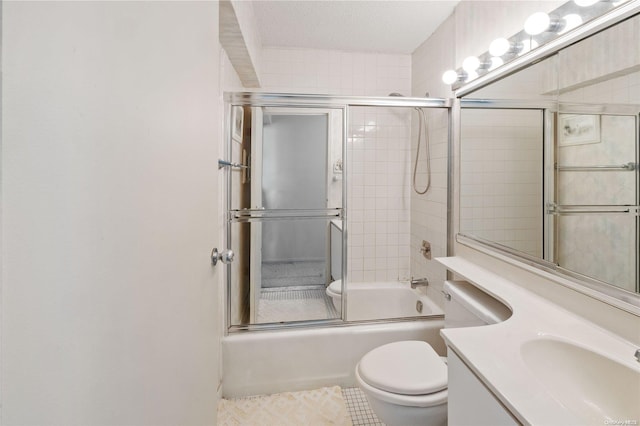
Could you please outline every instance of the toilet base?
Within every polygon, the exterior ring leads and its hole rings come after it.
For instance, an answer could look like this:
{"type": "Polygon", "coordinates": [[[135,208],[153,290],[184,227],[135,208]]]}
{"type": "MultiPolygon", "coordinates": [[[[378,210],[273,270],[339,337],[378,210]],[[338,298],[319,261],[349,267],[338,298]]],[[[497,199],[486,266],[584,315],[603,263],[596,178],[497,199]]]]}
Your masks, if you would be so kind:
{"type": "Polygon", "coordinates": [[[436,406],[426,407],[415,407],[395,405],[375,398],[365,394],[371,408],[380,420],[388,426],[447,426],[447,403],[436,406]]]}

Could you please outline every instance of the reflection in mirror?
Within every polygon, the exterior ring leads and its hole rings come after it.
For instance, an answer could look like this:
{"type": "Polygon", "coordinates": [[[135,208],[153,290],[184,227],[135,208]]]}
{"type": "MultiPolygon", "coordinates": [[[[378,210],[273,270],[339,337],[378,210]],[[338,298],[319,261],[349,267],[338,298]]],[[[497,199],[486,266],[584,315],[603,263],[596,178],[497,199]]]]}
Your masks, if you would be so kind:
{"type": "Polygon", "coordinates": [[[518,72],[477,90],[465,98],[479,99],[492,101],[499,100],[514,100],[520,103],[534,103],[538,102],[539,107],[541,102],[551,103],[557,101],[557,78],[558,56],[554,55],[518,72]]]}
{"type": "Polygon", "coordinates": [[[543,257],[543,167],[543,110],[529,109],[465,109],[460,112],[463,125],[461,131],[461,229],[463,233],[471,234],[486,240],[490,240],[536,257],[543,257]]]}
{"type": "Polygon", "coordinates": [[[640,217],[639,212],[639,183],[640,53],[637,42],[640,38],[640,17],[636,16],[559,51],[556,55],[478,90],[461,101],[461,192],[460,229],[463,234],[557,264],[557,270],[579,279],[592,288],[639,306],[640,298],[616,289],[640,293],[639,268],[640,217]]]}
{"type": "Polygon", "coordinates": [[[601,114],[560,114],[560,129],[558,137],[555,198],[551,205],[555,217],[555,228],[550,230],[553,234],[555,256],[552,260],[562,267],[615,285],[630,291],[636,291],[637,256],[636,213],[629,206],[637,205],[636,175],[634,169],[637,148],[636,133],[636,116],[601,114]]]}

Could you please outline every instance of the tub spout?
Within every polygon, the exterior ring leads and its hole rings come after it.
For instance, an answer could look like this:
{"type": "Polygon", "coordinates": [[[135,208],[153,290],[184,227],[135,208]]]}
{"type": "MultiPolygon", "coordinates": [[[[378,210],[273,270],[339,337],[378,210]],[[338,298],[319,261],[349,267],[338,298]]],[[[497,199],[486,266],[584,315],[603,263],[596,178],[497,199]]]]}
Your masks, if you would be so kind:
{"type": "Polygon", "coordinates": [[[427,278],[416,278],[418,279],[411,278],[410,282],[412,290],[413,289],[415,289],[419,287],[426,287],[430,284],[429,283],[427,278]]]}

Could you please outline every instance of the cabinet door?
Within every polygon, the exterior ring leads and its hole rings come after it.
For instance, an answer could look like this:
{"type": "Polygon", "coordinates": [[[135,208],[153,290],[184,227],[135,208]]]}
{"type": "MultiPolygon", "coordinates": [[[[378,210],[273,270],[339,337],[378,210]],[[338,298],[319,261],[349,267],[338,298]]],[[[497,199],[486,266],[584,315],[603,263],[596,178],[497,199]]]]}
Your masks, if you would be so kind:
{"type": "Polygon", "coordinates": [[[520,423],[503,406],[495,397],[452,350],[448,347],[448,426],[466,426],[470,425],[479,426],[519,425],[520,423]]]}

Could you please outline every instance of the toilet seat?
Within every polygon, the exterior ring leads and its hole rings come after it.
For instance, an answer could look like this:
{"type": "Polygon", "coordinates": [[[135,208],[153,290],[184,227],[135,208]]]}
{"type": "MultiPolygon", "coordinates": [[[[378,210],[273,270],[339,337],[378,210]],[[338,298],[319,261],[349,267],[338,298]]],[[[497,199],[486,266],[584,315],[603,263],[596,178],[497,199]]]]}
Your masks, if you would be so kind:
{"type": "Polygon", "coordinates": [[[447,366],[430,345],[422,341],[402,341],[381,346],[367,353],[361,360],[356,368],[356,378],[360,386],[364,388],[382,400],[393,404],[417,407],[427,407],[445,403],[447,399],[447,366]]]}
{"type": "Polygon", "coordinates": [[[333,293],[335,296],[340,297],[342,293],[342,280],[339,279],[330,283],[326,290],[328,294],[333,293]]]}

